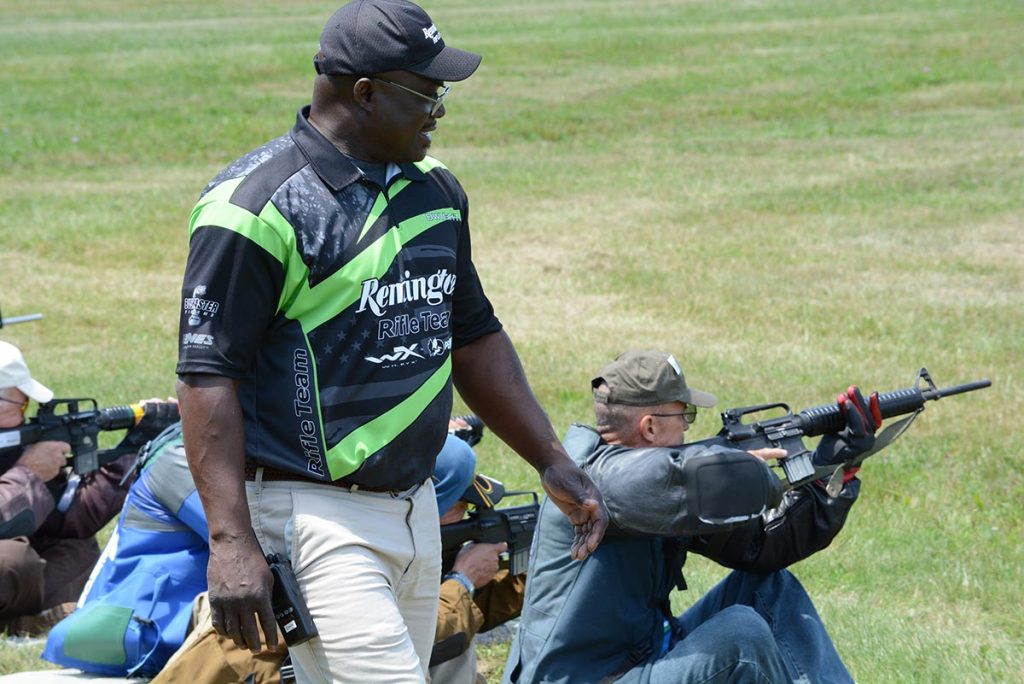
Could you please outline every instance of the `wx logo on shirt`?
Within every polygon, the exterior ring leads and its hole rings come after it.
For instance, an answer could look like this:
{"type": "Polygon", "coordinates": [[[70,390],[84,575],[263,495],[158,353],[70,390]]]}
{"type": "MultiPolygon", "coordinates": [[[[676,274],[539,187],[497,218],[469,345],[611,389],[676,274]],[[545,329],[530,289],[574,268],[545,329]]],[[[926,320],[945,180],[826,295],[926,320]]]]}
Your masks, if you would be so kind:
{"type": "Polygon", "coordinates": [[[415,343],[408,347],[404,346],[396,346],[391,354],[385,354],[379,357],[368,356],[364,359],[376,364],[381,364],[389,362],[395,362],[404,361],[413,357],[423,359],[424,357],[415,351],[419,343],[415,343]]]}

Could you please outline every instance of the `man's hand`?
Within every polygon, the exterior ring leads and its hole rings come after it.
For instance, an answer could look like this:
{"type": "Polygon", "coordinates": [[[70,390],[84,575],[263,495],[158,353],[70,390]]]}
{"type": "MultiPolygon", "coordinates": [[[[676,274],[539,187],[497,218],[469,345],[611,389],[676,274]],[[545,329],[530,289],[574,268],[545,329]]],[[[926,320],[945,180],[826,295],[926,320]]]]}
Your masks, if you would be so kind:
{"type": "Polygon", "coordinates": [[[68,455],[71,451],[70,445],[62,441],[41,441],[26,447],[17,463],[27,468],[37,476],[42,482],[47,482],[55,478],[59,473],[62,467],[66,465],[68,455]]]}
{"type": "Polygon", "coordinates": [[[471,543],[464,546],[459,552],[451,570],[464,574],[473,584],[475,588],[479,589],[493,580],[499,569],[499,555],[507,550],[507,543],[502,542],[497,544],[483,543],[471,543]]]}
{"type": "Polygon", "coordinates": [[[452,352],[453,381],[461,396],[486,426],[540,473],[542,484],[550,498],[575,526],[575,538],[572,549],[572,558],[579,560],[586,558],[599,544],[608,525],[608,515],[598,489],[586,474],[568,457],[547,417],[530,389],[517,355],[506,333],[500,330],[480,337],[452,352]]]}
{"type": "Polygon", "coordinates": [[[576,560],[582,560],[595,550],[603,537],[608,525],[608,516],[600,492],[586,473],[567,458],[565,462],[552,465],[544,470],[541,477],[543,487],[552,501],[569,519],[575,529],[575,537],[572,547],[572,557],[576,560]]]}
{"type": "Polygon", "coordinates": [[[271,605],[272,576],[261,549],[253,534],[244,483],[244,428],[235,381],[221,376],[191,374],[180,377],[177,386],[183,423],[186,457],[209,523],[210,537],[210,557],[207,573],[213,626],[218,633],[228,636],[239,646],[258,653],[260,644],[257,616],[270,648],[277,647],[278,635],[271,605]]]}
{"type": "Polygon", "coordinates": [[[785,457],[787,454],[786,449],[767,447],[758,449],[748,450],[748,453],[764,461],[775,460],[785,457]]]}
{"type": "Polygon", "coordinates": [[[273,577],[257,541],[250,535],[245,538],[211,543],[208,570],[209,597],[213,627],[220,634],[230,637],[239,648],[247,648],[254,654],[261,650],[260,632],[257,628],[257,617],[265,635],[268,647],[274,649],[278,642],[277,627],[270,601],[273,584],[273,577]]]}
{"type": "Polygon", "coordinates": [[[857,386],[850,386],[846,392],[838,395],[837,399],[840,410],[846,419],[846,428],[837,434],[827,434],[823,436],[814,454],[813,460],[817,465],[828,465],[846,463],[873,448],[875,441],[874,433],[882,425],[882,420],[877,392],[873,392],[866,401],[857,386]]]}

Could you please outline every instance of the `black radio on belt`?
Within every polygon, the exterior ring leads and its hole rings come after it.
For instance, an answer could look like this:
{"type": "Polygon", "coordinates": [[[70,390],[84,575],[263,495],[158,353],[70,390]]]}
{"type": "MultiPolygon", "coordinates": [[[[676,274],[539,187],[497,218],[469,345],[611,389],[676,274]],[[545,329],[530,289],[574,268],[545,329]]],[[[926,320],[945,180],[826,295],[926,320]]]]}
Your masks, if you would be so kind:
{"type": "Polygon", "coordinates": [[[301,644],[317,636],[318,631],[298,586],[297,581],[288,560],[276,554],[270,554],[266,558],[274,579],[271,601],[276,620],[283,634],[285,643],[289,646],[301,644]]]}

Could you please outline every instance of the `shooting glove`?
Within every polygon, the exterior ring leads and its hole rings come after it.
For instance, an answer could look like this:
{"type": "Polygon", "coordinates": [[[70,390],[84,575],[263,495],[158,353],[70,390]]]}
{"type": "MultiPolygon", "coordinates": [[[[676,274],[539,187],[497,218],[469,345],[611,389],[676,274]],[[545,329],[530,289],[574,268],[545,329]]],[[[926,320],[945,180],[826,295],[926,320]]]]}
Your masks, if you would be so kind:
{"type": "Polygon", "coordinates": [[[869,400],[865,400],[857,386],[850,386],[846,392],[838,395],[837,399],[841,414],[845,416],[846,427],[838,433],[824,435],[821,440],[814,454],[813,461],[816,465],[829,465],[846,463],[873,448],[875,441],[874,432],[881,426],[882,420],[877,391],[871,394],[869,400]]]}
{"type": "Polygon", "coordinates": [[[118,448],[131,448],[136,451],[158,435],[171,424],[181,419],[177,403],[171,402],[150,402],[145,404],[143,416],[135,426],[128,431],[118,448]]]}
{"type": "Polygon", "coordinates": [[[467,415],[454,417],[452,420],[460,420],[466,423],[467,427],[459,427],[449,431],[450,433],[466,442],[471,447],[475,446],[482,440],[484,428],[483,420],[474,414],[467,415]]]}

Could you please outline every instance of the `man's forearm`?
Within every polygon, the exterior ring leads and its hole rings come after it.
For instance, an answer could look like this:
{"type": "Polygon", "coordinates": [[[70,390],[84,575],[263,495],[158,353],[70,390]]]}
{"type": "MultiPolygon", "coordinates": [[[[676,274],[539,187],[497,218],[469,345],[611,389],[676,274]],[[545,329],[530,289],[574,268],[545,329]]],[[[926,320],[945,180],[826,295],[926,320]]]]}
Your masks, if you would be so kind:
{"type": "Polygon", "coordinates": [[[183,426],[186,457],[208,520],[211,544],[250,536],[251,523],[246,500],[244,481],[244,428],[241,411],[234,382],[227,378],[205,375],[183,376],[177,387],[183,426]]]}
{"type": "Polygon", "coordinates": [[[277,632],[270,600],[273,580],[259,544],[253,532],[246,498],[244,476],[244,426],[235,383],[228,378],[206,375],[184,376],[178,385],[187,460],[207,517],[210,535],[210,557],[207,569],[212,624],[217,632],[231,637],[238,646],[248,648],[254,653],[260,650],[259,622],[270,648],[277,646],[277,632]]]}
{"type": "Polygon", "coordinates": [[[561,458],[568,458],[546,415],[532,392],[515,349],[504,330],[481,337],[470,344],[453,351],[453,375],[454,383],[462,398],[484,422],[492,432],[540,472],[561,458]]]}
{"type": "Polygon", "coordinates": [[[837,497],[830,497],[818,484],[810,483],[787,494],[788,502],[782,516],[766,524],[758,519],[732,531],[691,540],[690,550],[728,567],[751,572],[773,572],[798,562],[829,546],[844,525],[851,508],[859,493],[859,480],[843,489],[837,497]]]}
{"type": "Polygon", "coordinates": [[[453,352],[453,380],[462,397],[492,431],[538,471],[546,493],[573,524],[576,536],[572,549],[572,557],[580,561],[596,548],[607,527],[606,514],[600,493],[588,477],[570,458],[555,434],[548,417],[541,408],[528,384],[517,354],[504,331],[483,336],[453,352]]]}

